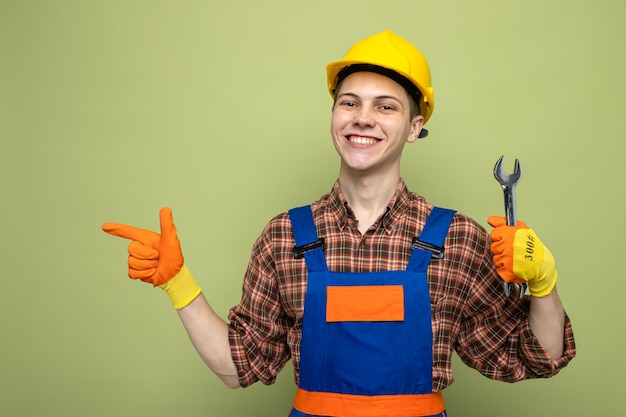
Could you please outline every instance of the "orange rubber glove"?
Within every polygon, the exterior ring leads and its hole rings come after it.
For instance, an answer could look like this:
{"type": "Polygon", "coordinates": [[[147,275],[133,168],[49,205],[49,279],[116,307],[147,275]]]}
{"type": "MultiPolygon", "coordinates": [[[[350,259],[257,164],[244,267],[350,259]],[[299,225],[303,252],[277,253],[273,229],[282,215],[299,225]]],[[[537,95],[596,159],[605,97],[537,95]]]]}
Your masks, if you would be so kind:
{"type": "Polygon", "coordinates": [[[555,286],[558,274],[555,266],[555,262],[552,254],[543,244],[534,231],[521,221],[515,226],[507,226],[505,217],[497,216],[489,216],[488,223],[494,228],[491,233],[493,260],[497,268],[498,273],[505,282],[528,282],[529,290],[532,296],[539,297],[547,296],[555,286]]]}
{"type": "Polygon", "coordinates": [[[173,221],[173,216],[170,208],[162,208],[160,212],[160,224],[161,234],[127,225],[114,223],[106,223],[101,227],[104,231],[112,235],[132,240],[128,247],[128,274],[131,279],[137,279],[158,286],[167,293],[176,309],[182,308],[190,303],[196,296],[200,294],[201,290],[184,264],[184,260],[180,244],[173,221]]]}

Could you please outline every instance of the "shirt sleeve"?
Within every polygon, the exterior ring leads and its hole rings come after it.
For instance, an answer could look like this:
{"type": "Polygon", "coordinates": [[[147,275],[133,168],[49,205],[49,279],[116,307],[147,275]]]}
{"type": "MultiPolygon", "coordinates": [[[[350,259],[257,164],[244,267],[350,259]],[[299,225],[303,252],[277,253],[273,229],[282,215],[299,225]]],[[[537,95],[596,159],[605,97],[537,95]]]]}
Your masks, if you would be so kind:
{"type": "Polygon", "coordinates": [[[229,337],[233,359],[238,371],[240,385],[245,388],[258,380],[267,385],[274,383],[277,376],[291,356],[286,336],[292,326],[292,320],[285,314],[281,305],[280,294],[276,278],[275,265],[272,254],[272,244],[268,226],[261,236],[255,242],[243,284],[241,302],[229,311],[229,337]]]}
{"type": "Polygon", "coordinates": [[[564,352],[562,357],[552,361],[544,350],[530,328],[528,317],[530,302],[530,296],[520,298],[518,292],[512,291],[510,298],[504,294],[503,281],[498,276],[489,251],[489,240],[485,231],[484,242],[477,250],[482,251],[479,261],[478,271],[469,288],[469,293],[455,349],[463,362],[491,379],[510,382],[534,378],[548,378],[557,374],[575,355],[576,349],[570,319],[565,315],[564,352]]]}

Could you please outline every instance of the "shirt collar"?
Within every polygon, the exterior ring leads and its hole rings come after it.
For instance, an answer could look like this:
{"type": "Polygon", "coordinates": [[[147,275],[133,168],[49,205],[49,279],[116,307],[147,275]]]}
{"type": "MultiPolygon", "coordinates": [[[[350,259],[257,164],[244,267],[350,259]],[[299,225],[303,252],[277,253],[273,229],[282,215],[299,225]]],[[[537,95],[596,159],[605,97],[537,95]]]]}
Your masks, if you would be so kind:
{"type": "MultiPolygon", "coordinates": [[[[409,190],[401,177],[395,193],[389,202],[385,211],[379,219],[379,227],[383,227],[388,234],[391,234],[395,225],[406,211],[409,199],[409,190]]],[[[334,184],[330,194],[330,206],[335,214],[338,226],[343,231],[350,221],[356,221],[354,214],[341,190],[338,179],[334,184]]]]}

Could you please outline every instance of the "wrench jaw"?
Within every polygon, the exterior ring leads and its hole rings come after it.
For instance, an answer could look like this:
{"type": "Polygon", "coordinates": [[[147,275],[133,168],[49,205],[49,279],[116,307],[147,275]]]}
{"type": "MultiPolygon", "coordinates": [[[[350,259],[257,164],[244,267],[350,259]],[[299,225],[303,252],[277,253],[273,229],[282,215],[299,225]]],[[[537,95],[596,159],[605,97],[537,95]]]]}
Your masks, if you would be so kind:
{"type": "Polygon", "coordinates": [[[514,165],[514,171],[510,174],[505,172],[502,166],[504,159],[504,155],[502,155],[495,164],[494,169],[494,176],[499,183],[503,186],[515,186],[521,179],[522,174],[521,167],[519,160],[515,158],[514,165]]]}
{"type": "Polygon", "coordinates": [[[514,287],[518,287],[518,284],[520,287],[519,298],[523,298],[526,292],[528,287],[528,283],[522,283],[520,284],[507,282],[503,282],[503,286],[505,295],[506,297],[510,297],[511,289],[514,287]]]}

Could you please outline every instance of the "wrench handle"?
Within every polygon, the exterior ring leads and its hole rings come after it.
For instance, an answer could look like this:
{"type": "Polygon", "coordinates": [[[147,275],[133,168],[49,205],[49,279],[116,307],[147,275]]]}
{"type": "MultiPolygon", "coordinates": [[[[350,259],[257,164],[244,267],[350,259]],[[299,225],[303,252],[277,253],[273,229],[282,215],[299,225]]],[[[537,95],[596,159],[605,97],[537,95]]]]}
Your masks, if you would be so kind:
{"type": "MultiPolygon", "coordinates": [[[[502,187],[504,194],[505,214],[507,225],[512,226],[517,225],[517,216],[515,194],[515,185],[509,186],[502,185],[502,187]]],[[[513,283],[505,282],[503,283],[505,295],[508,297],[510,296],[511,288],[517,285],[513,283]]],[[[527,290],[528,284],[522,282],[520,290],[520,298],[522,298],[527,290]]]]}
{"type": "Polygon", "coordinates": [[[503,185],[502,188],[504,193],[504,197],[505,213],[507,225],[512,226],[517,225],[517,214],[516,207],[515,190],[515,186],[507,186],[503,185]]]}

